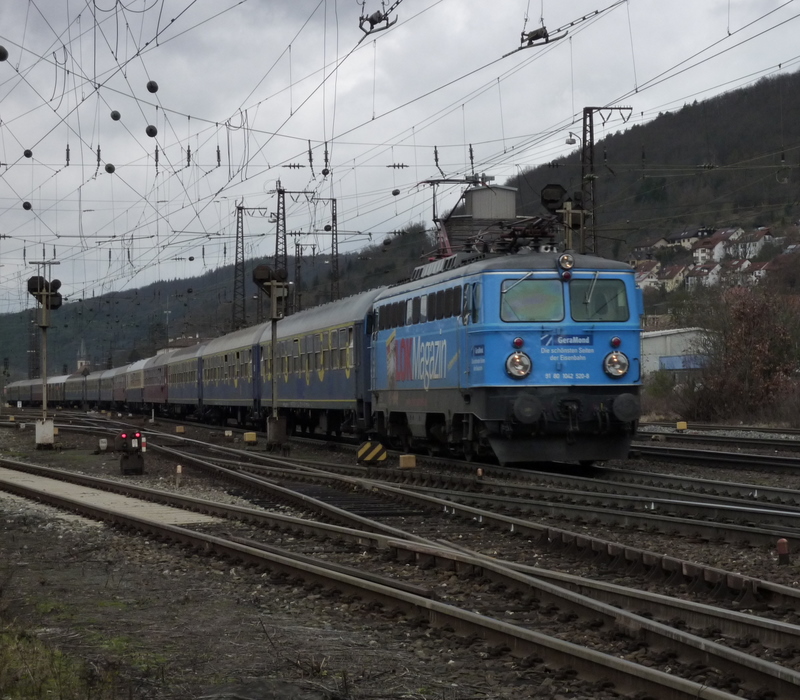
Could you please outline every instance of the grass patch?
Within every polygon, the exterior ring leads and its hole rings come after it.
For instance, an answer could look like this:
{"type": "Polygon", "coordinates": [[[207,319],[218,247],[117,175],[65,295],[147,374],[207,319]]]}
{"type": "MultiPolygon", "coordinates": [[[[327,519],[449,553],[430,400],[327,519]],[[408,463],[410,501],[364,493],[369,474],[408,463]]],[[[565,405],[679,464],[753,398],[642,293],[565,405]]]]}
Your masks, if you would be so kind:
{"type": "Polygon", "coordinates": [[[0,628],[0,696],[5,700],[51,700],[55,698],[62,700],[113,700],[116,694],[116,675],[111,672],[101,673],[95,668],[68,656],[28,633],[6,626],[0,628]]]}

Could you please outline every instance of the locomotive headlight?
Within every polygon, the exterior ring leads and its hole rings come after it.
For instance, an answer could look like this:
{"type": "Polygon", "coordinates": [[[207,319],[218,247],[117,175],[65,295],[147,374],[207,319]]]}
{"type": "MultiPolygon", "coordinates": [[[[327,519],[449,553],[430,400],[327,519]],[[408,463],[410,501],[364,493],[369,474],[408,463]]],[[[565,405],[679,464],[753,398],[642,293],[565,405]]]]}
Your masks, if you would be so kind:
{"type": "Polygon", "coordinates": [[[558,261],[559,267],[563,270],[570,270],[574,267],[575,263],[574,257],[569,253],[565,253],[558,257],[558,261]]]}
{"type": "Polygon", "coordinates": [[[613,378],[618,378],[624,376],[628,371],[630,364],[626,355],[618,351],[608,354],[604,359],[603,365],[606,373],[613,378]]]}
{"type": "Polygon", "coordinates": [[[532,367],[532,362],[528,355],[522,352],[514,352],[506,359],[506,370],[509,375],[514,378],[523,378],[530,374],[532,367]]]}

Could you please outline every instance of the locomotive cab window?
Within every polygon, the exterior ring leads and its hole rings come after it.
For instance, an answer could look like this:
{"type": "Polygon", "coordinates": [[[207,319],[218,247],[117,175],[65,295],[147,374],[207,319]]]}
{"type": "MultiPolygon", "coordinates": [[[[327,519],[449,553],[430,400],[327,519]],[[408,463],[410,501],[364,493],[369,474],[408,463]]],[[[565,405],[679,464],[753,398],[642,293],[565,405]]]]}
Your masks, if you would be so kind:
{"type": "Polygon", "coordinates": [[[573,279],[570,283],[570,309],[572,318],[576,321],[617,322],[627,321],[630,315],[624,281],[617,279],[573,279]]]}
{"type": "Polygon", "coordinates": [[[564,320],[564,304],[562,282],[557,279],[529,279],[503,280],[501,291],[501,320],[508,322],[552,322],[564,320]]]}

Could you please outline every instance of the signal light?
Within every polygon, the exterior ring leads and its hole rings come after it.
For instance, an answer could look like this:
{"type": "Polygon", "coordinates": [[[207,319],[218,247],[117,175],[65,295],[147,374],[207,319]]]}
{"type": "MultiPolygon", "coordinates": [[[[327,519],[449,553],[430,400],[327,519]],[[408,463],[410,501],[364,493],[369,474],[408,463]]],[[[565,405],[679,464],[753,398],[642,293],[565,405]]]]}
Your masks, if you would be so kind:
{"type": "Polygon", "coordinates": [[[524,345],[524,340],[520,337],[516,337],[512,342],[513,347],[517,349],[522,348],[524,345]]]}
{"type": "Polygon", "coordinates": [[[121,439],[127,439],[127,437],[128,437],[126,433],[122,433],[120,436],[121,439]]]}
{"type": "Polygon", "coordinates": [[[139,438],[141,437],[141,433],[137,432],[134,435],[134,437],[138,439],[139,438]]]}
{"type": "Polygon", "coordinates": [[[43,276],[34,276],[28,279],[27,286],[28,292],[41,304],[46,308],[52,310],[59,309],[62,305],[62,296],[58,291],[61,286],[61,280],[55,279],[49,282],[43,276]]]}
{"type": "Polygon", "coordinates": [[[617,348],[621,346],[622,342],[620,338],[615,336],[611,339],[610,344],[613,348],[617,348]]]}

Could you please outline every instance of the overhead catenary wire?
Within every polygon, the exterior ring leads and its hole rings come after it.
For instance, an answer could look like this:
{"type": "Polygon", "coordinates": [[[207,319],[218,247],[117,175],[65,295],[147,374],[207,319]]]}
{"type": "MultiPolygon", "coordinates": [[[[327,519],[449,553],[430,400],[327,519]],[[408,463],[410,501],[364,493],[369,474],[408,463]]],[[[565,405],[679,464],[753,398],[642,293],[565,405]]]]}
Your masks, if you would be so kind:
{"type": "MultiPolygon", "coordinates": [[[[216,211],[222,196],[233,187],[257,181],[277,166],[274,155],[267,156],[277,139],[298,140],[305,146],[310,134],[306,131],[292,133],[286,128],[303,109],[292,102],[290,110],[293,119],[267,133],[251,121],[258,104],[248,104],[258,87],[254,87],[229,118],[244,114],[240,140],[231,146],[232,152],[225,164],[236,163],[228,181],[219,186],[208,173],[216,160],[210,157],[202,174],[199,167],[205,144],[218,140],[226,120],[172,110],[158,98],[137,95],[143,88],[132,80],[137,63],[148,73],[155,52],[183,35],[207,24],[210,14],[200,17],[192,14],[199,3],[186,3],[168,26],[160,17],[148,33],[144,20],[135,28],[128,20],[133,13],[111,2],[107,7],[116,9],[103,18],[98,10],[90,25],[83,14],[82,31],[78,31],[81,15],[71,14],[68,26],[83,38],[96,37],[96,41],[62,41],[68,48],[72,79],[69,87],[63,79],[57,85],[59,95],[64,90],[59,109],[53,112],[49,99],[54,87],[51,76],[47,94],[40,95],[40,105],[59,117],[58,125],[67,129],[81,141],[72,148],[72,163],[91,170],[73,187],[55,167],[49,174],[50,181],[57,184],[57,199],[52,206],[38,207],[33,219],[37,226],[31,240],[39,240],[54,236],[65,219],[66,204],[81,202],[76,208],[76,230],[85,236],[74,257],[80,259],[80,247],[92,248],[92,239],[110,229],[129,236],[129,240],[143,240],[137,232],[155,227],[164,238],[162,245],[181,245],[181,235],[172,233],[172,222],[185,215],[195,222],[219,221],[219,213],[208,219],[208,211],[216,211]],[[132,107],[141,114],[157,108],[160,121],[159,147],[161,172],[143,188],[136,180],[134,169],[152,162],[152,150],[144,147],[154,145],[130,127],[130,117],[116,124],[143,146],[139,163],[129,162],[118,163],[116,176],[121,182],[113,190],[113,216],[105,226],[97,228],[100,211],[84,213],[82,204],[87,188],[93,187],[96,162],[84,163],[86,149],[101,140],[102,156],[110,152],[107,143],[109,95],[115,100],[125,96],[111,81],[114,71],[122,78],[129,96],[137,96],[132,107]],[[84,119],[82,91],[87,90],[93,101],[98,129],[84,119]],[[112,72],[101,62],[97,47],[106,47],[116,64],[112,72]],[[176,120],[179,116],[192,124],[193,133],[177,135],[176,120]],[[183,156],[190,140],[194,140],[192,161],[189,165],[183,156]],[[81,54],[88,44],[91,50],[88,71],[81,54]],[[123,217],[131,222],[122,226],[123,217]],[[127,204],[132,194],[134,205],[127,204]]],[[[492,60],[484,60],[474,72],[465,72],[463,79],[470,89],[452,97],[449,110],[427,110],[429,117],[423,121],[413,120],[404,132],[395,134],[381,144],[375,141],[361,149],[361,154],[347,160],[348,166],[328,180],[332,192],[347,174],[356,182],[358,169],[384,167],[377,161],[392,149],[411,148],[416,166],[430,167],[430,143],[423,143],[426,131],[438,121],[444,121],[457,109],[461,111],[462,137],[447,145],[439,143],[443,153],[448,153],[448,147],[463,153],[472,140],[475,146],[475,168],[511,168],[514,164],[542,162],[542,154],[553,147],[562,125],[555,123],[525,135],[506,132],[504,105],[500,104],[499,124],[500,136],[494,139],[469,139],[466,133],[471,99],[477,100],[492,92],[505,102],[504,76],[495,75],[486,78],[483,89],[475,89],[474,76],[491,71],[492,60]]],[[[334,60],[325,57],[317,86],[324,94],[322,105],[327,110],[321,135],[311,139],[320,152],[325,142],[329,144],[332,162],[336,161],[335,149],[358,139],[347,138],[374,121],[386,118],[458,84],[444,82],[435,90],[404,101],[397,107],[382,112],[354,127],[338,128],[338,87],[331,85],[332,92],[325,86],[333,75],[339,81],[340,52],[336,47],[334,60]]],[[[357,209],[361,217],[381,211],[381,198],[387,215],[396,207],[399,217],[411,211],[398,199],[390,199],[379,189],[359,192],[357,209]]],[[[372,51],[377,51],[377,41],[394,35],[398,31],[410,32],[412,17],[406,16],[395,26],[376,38],[372,51]]],[[[137,263],[143,270],[163,259],[157,251],[134,251],[134,256],[145,256],[137,263]]],[[[459,164],[451,158],[442,160],[453,174],[463,174],[473,166],[464,157],[459,164]]],[[[520,62],[518,71],[529,70],[547,57],[545,53],[520,62]]],[[[37,60],[50,66],[51,71],[63,70],[53,58],[51,49],[49,54],[42,53],[37,60]]],[[[396,184],[410,195],[417,196],[412,184],[422,179],[418,177],[396,184]]],[[[29,192],[39,191],[40,201],[44,201],[43,182],[31,182],[29,192]]],[[[22,44],[30,48],[27,38],[30,4],[27,9],[22,44]]],[[[151,3],[142,3],[140,15],[147,17],[147,10],[164,8],[151,3]]],[[[14,122],[13,118],[1,128],[4,144],[14,122]]],[[[305,37],[290,42],[298,48],[293,53],[293,64],[304,42],[305,37]]],[[[580,38],[582,29],[576,29],[570,36],[571,48],[580,38]]],[[[19,57],[16,68],[25,76],[32,77],[19,57]]],[[[392,214],[375,223],[391,227],[392,214]]],[[[97,182],[111,183],[101,170],[97,175],[97,182]]],[[[36,158],[36,168],[46,166],[46,159],[36,158]]],[[[220,14],[232,11],[238,4],[221,9],[220,14]]],[[[634,64],[634,87],[642,88],[636,75],[634,64]]],[[[349,199],[337,192],[339,201],[345,204],[349,199]]],[[[20,199],[31,195],[17,189],[20,199]]],[[[295,86],[298,82],[293,75],[288,84],[295,86]]],[[[251,197],[264,193],[255,187],[251,197]]],[[[138,276],[130,276],[127,283],[132,285],[138,276]]],[[[542,3],[540,17],[545,16],[542,3]]],[[[41,144],[50,136],[45,133],[41,144]]],[[[53,46],[60,47],[61,43],[54,41],[53,46]]]]}

